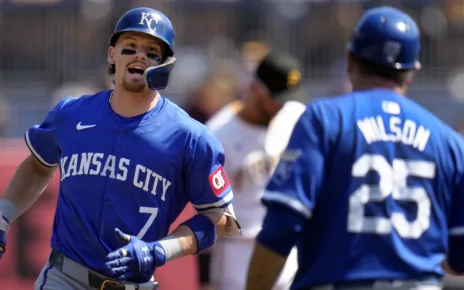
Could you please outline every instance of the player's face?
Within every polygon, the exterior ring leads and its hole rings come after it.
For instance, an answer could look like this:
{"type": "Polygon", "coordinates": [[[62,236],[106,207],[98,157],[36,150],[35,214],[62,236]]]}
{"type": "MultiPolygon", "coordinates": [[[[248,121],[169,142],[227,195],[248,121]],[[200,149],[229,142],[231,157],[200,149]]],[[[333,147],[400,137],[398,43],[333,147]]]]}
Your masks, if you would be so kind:
{"type": "Polygon", "coordinates": [[[269,123],[277,114],[282,107],[282,105],[278,103],[274,100],[268,97],[267,98],[263,100],[263,105],[266,113],[267,123],[269,123]]]}
{"type": "Polygon", "coordinates": [[[251,88],[252,92],[252,96],[255,110],[257,110],[262,119],[261,122],[263,124],[268,124],[281,108],[282,106],[272,99],[268,90],[261,83],[257,81],[253,83],[251,88]]]}
{"type": "Polygon", "coordinates": [[[115,75],[115,85],[121,85],[126,91],[139,93],[142,92],[146,89],[143,76],[144,70],[151,66],[155,66],[161,63],[163,53],[162,49],[163,45],[161,40],[145,34],[133,32],[126,32],[120,36],[115,46],[109,48],[109,62],[115,65],[116,72],[115,75]]]}

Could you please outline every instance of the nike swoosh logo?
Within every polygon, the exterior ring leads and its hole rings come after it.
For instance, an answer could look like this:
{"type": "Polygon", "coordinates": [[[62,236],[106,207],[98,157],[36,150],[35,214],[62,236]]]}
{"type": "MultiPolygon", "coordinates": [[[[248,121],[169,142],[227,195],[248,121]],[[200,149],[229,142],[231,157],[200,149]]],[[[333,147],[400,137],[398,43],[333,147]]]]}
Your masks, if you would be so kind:
{"type": "Polygon", "coordinates": [[[77,130],[81,130],[91,128],[96,126],[95,124],[93,125],[82,125],[81,122],[79,122],[76,127],[77,130]]]}

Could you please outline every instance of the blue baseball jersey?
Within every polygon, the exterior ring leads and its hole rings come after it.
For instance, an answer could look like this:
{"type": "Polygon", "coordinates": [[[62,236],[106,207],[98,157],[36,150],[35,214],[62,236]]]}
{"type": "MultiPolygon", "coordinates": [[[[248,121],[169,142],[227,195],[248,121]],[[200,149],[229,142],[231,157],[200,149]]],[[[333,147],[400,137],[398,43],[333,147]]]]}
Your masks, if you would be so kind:
{"type": "Polygon", "coordinates": [[[460,135],[428,111],[411,100],[385,88],[357,91],[341,96],[319,100],[310,103],[295,127],[288,145],[263,196],[263,202],[271,208],[273,203],[290,209],[289,213],[296,213],[305,219],[296,243],[299,257],[299,269],[291,289],[306,289],[312,285],[356,280],[441,278],[444,273],[441,266],[447,252],[450,235],[462,235],[464,223],[464,201],[463,194],[464,160],[463,141],[460,135]]]}
{"type": "Polygon", "coordinates": [[[51,247],[77,262],[97,271],[103,270],[106,254],[123,246],[115,237],[114,229],[118,227],[122,231],[147,241],[159,240],[167,235],[170,227],[189,202],[199,211],[226,206],[233,202],[233,194],[223,168],[225,158],[223,148],[215,136],[204,126],[191,118],[181,109],[162,96],[155,108],[144,114],[129,118],[120,117],[111,109],[109,101],[112,89],[89,96],[64,98],[49,112],[42,124],[33,126],[25,134],[26,143],[34,156],[45,166],[58,166],[61,174],[58,201],[54,221],[51,247]]]}

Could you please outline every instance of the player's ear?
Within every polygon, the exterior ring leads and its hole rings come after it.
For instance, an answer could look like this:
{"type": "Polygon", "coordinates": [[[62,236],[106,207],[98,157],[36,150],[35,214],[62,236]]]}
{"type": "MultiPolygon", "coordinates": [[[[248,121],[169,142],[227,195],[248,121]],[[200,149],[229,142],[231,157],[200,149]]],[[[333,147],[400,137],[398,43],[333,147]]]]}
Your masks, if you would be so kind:
{"type": "Polygon", "coordinates": [[[419,71],[421,68],[421,63],[418,61],[415,62],[414,71],[418,72],[416,71],[419,71]]]}
{"type": "Polygon", "coordinates": [[[115,64],[115,60],[116,50],[114,46],[110,46],[108,50],[108,60],[107,58],[108,63],[112,65],[113,64],[115,64]]]}
{"type": "Polygon", "coordinates": [[[421,63],[418,61],[416,61],[416,62],[413,69],[407,74],[405,80],[405,84],[409,86],[410,85],[411,85],[413,80],[414,74],[415,73],[421,69],[421,63]]]}
{"type": "Polygon", "coordinates": [[[270,93],[267,87],[260,81],[255,79],[251,84],[251,88],[254,94],[260,99],[270,99],[270,93]]]}
{"type": "Polygon", "coordinates": [[[354,70],[355,68],[355,62],[356,62],[354,57],[352,53],[350,52],[347,53],[346,62],[346,71],[349,76],[354,70]]]}

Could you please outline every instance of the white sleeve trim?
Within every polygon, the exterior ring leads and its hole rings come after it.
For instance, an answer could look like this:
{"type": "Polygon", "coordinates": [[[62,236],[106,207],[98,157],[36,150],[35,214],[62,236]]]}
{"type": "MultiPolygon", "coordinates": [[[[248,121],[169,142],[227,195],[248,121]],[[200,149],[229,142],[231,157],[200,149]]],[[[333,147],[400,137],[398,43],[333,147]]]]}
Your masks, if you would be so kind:
{"type": "Polygon", "coordinates": [[[34,156],[36,158],[44,165],[50,167],[54,167],[58,165],[58,163],[52,164],[45,161],[34,148],[31,143],[30,140],[29,135],[29,131],[30,130],[26,131],[25,138],[26,144],[31,152],[34,156]]]}
{"type": "Polygon", "coordinates": [[[458,226],[460,227],[455,227],[450,229],[449,234],[451,236],[460,236],[464,235],[464,226],[458,226]]]}
{"type": "Polygon", "coordinates": [[[191,204],[198,210],[200,210],[208,208],[221,207],[226,204],[230,202],[233,198],[233,192],[231,189],[222,199],[214,203],[209,204],[205,204],[199,205],[191,204]]]}
{"type": "Polygon", "coordinates": [[[303,215],[306,219],[310,219],[312,215],[312,210],[307,207],[300,201],[299,200],[288,195],[280,192],[270,191],[265,191],[262,198],[263,200],[275,202],[282,204],[299,213],[303,215]]]}

